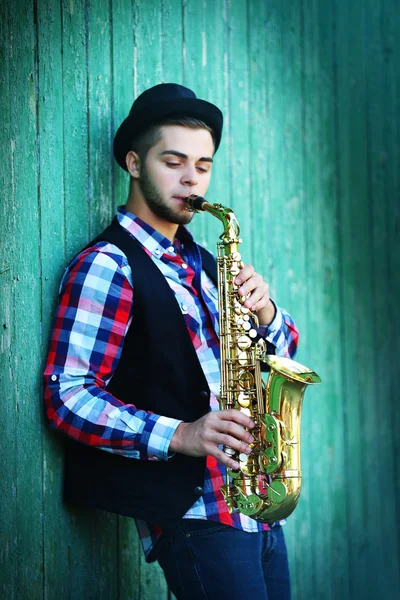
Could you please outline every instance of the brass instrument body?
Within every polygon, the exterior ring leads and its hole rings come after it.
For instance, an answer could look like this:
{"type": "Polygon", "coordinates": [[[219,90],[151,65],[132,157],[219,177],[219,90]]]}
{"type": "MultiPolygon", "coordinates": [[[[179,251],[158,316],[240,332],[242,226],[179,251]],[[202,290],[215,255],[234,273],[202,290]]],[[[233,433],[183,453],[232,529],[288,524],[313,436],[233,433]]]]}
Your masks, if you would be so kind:
{"type": "Polygon", "coordinates": [[[203,198],[193,195],[186,199],[188,209],[196,212],[203,210],[212,214],[222,222],[224,229],[217,246],[218,288],[221,365],[221,387],[219,401],[221,410],[234,408],[249,416],[256,425],[251,431],[254,441],[250,446],[252,450],[249,455],[224,447],[225,452],[238,461],[240,466],[238,470],[227,469],[226,482],[221,490],[230,512],[238,511],[260,522],[273,523],[290,515],[296,507],[301,489],[300,446],[300,427],[303,396],[307,385],[320,383],[319,375],[292,359],[266,354],[265,342],[257,334],[258,319],[256,315],[243,305],[247,297],[240,297],[237,292],[238,288],[233,282],[243,266],[238,248],[240,230],[238,222],[232,210],[219,204],[210,204],[203,198]],[[261,362],[269,366],[269,375],[266,383],[261,377],[261,362]]]}

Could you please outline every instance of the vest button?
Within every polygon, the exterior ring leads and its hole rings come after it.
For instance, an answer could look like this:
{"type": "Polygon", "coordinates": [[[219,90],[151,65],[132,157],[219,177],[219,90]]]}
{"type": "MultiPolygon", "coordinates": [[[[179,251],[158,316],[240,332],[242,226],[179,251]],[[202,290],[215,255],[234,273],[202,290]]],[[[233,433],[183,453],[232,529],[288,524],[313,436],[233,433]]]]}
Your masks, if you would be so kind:
{"type": "Polygon", "coordinates": [[[208,401],[209,397],[209,393],[206,391],[204,390],[200,392],[200,398],[203,399],[207,399],[208,401]]]}
{"type": "Polygon", "coordinates": [[[193,491],[195,495],[199,497],[203,495],[204,491],[203,487],[199,486],[196,486],[193,491]]]}

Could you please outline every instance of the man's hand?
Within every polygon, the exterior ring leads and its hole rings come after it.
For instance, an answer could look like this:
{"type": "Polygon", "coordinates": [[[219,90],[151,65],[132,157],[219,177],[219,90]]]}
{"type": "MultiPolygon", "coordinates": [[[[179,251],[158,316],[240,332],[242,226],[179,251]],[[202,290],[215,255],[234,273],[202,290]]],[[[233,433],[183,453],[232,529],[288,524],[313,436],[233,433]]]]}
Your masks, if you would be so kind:
{"type": "Polygon", "coordinates": [[[269,285],[263,280],[262,276],[256,273],[252,265],[246,265],[236,277],[234,283],[239,286],[238,293],[241,297],[250,293],[249,298],[244,302],[244,306],[257,313],[260,324],[264,325],[268,325],[273,321],[276,312],[275,307],[270,298],[269,293],[269,285]]]}
{"type": "Polygon", "coordinates": [[[244,414],[234,409],[218,411],[213,411],[192,423],[181,423],[177,428],[171,440],[169,448],[170,452],[177,452],[187,455],[197,457],[211,455],[223,464],[232,469],[239,469],[239,464],[218,448],[220,444],[227,446],[241,453],[250,454],[251,448],[247,445],[254,441],[252,436],[245,428],[254,428],[254,422],[244,414]]]}

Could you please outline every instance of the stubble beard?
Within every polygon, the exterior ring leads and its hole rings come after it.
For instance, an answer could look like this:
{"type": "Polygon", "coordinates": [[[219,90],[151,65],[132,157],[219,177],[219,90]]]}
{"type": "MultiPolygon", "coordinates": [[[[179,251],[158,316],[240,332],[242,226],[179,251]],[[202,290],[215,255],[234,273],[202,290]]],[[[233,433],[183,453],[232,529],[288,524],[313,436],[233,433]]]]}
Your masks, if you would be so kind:
{"type": "Polygon", "coordinates": [[[157,187],[153,184],[145,166],[143,164],[140,175],[140,187],[144,198],[149,208],[154,214],[168,222],[180,225],[187,225],[192,219],[194,213],[184,210],[175,209],[167,205],[157,187]]]}

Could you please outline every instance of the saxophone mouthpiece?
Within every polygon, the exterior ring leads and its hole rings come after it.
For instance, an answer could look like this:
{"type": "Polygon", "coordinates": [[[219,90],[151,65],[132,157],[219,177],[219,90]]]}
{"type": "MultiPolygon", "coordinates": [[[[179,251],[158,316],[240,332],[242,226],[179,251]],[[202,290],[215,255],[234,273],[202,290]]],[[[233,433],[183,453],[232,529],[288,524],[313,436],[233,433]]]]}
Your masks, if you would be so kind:
{"type": "Polygon", "coordinates": [[[204,203],[208,203],[204,197],[194,194],[193,194],[186,198],[185,197],[185,201],[187,205],[187,209],[192,212],[198,212],[206,209],[203,208],[204,203]]]}

